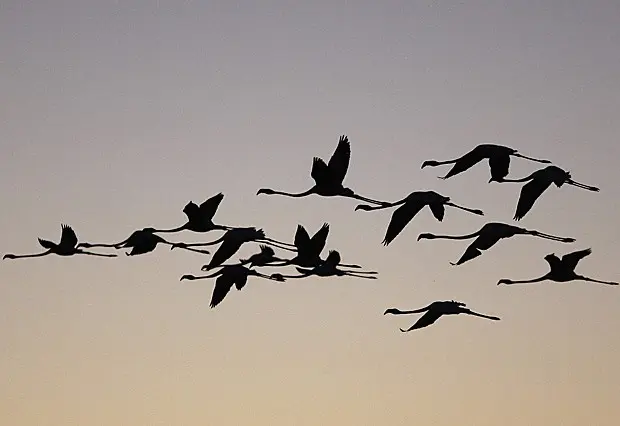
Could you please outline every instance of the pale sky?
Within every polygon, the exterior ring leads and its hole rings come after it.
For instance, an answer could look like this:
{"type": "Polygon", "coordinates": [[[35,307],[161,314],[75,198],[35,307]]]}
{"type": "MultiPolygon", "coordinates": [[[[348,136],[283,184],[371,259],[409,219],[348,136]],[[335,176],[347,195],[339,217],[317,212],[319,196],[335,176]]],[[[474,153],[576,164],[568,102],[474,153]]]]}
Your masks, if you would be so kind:
{"type": "MultiPolygon", "coordinates": [[[[326,248],[339,250],[344,261],[379,271],[379,279],[313,278],[279,283],[252,278],[241,292],[233,290],[215,310],[208,307],[214,281],[178,282],[182,274],[197,274],[210,257],[161,247],[148,255],[110,259],[76,256],[2,261],[0,271],[0,424],[21,426],[92,425],[310,425],[617,426],[620,416],[618,393],[620,378],[620,288],[582,282],[497,287],[498,278],[530,279],[548,272],[543,256],[591,247],[594,253],[578,264],[580,274],[618,282],[620,124],[620,3],[616,1],[328,1],[298,2],[270,1],[4,1],[0,6],[0,133],[3,254],[40,252],[37,237],[58,241],[62,222],[72,226],[82,241],[116,243],[142,227],[172,228],[186,221],[182,209],[189,200],[199,203],[219,192],[226,194],[215,220],[225,225],[261,227],[275,239],[291,241],[298,223],[315,233],[324,221],[332,225],[326,248]],[[519,226],[578,239],[566,244],[523,236],[502,241],[477,259],[458,267],[451,267],[468,245],[467,241],[415,241],[418,233],[468,234],[490,221],[512,222],[520,185],[490,183],[486,162],[448,181],[437,180],[449,167],[420,169],[423,160],[456,158],[480,143],[500,143],[570,170],[575,180],[602,188],[597,194],[569,186],[547,190],[519,226]],[[389,247],[380,245],[392,211],[354,212],[355,200],[340,198],[255,196],[261,186],[299,193],[311,187],[312,156],[329,159],[342,133],[352,141],[352,160],[345,183],[365,196],[395,201],[415,190],[436,190],[461,205],[484,210],[484,218],[449,208],[442,224],[424,209],[389,247]],[[466,302],[472,310],[501,317],[499,323],[463,315],[442,318],[431,327],[403,334],[418,316],[382,316],[386,308],[414,309],[449,298],[466,302]]],[[[523,177],[542,165],[513,158],[510,176],[523,177]]],[[[222,233],[215,231],[202,236],[189,232],[166,236],[173,241],[210,241],[222,233]]],[[[239,255],[250,255],[258,246],[250,243],[239,255]]]]}

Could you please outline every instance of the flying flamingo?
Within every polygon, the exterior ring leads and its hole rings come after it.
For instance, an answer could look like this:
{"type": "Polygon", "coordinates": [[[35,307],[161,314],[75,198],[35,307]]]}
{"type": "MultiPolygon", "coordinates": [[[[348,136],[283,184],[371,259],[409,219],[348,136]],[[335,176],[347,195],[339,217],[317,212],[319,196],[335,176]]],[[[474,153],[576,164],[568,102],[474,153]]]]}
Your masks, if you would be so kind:
{"type": "Polygon", "coordinates": [[[173,233],[185,230],[201,233],[208,232],[214,230],[228,230],[233,229],[233,227],[214,224],[213,218],[216,213],[218,208],[224,197],[224,193],[218,193],[205,201],[199,206],[192,201],[191,201],[184,207],[183,211],[189,220],[186,223],[176,228],[170,229],[155,229],[154,232],[159,233],[173,233]]]}
{"type": "Polygon", "coordinates": [[[306,191],[301,193],[289,193],[266,188],[259,189],[256,194],[281,195],[291,197],[303,197],[313,194],[325,197],[339,196],[357,199],[366,202],[374,204],[383,204],[382,202],[363,197],[357,194],[351,189],[343,186],[343,182],[349,166],[351,152],[350,143],[347,136],[344,135],[340,137],[338,145],[327,165],[323,159],[316,157],[313,158],[313,163],[311,172],[311,176],[315,182],[314,186],[306,191]]]}
{"type": "Polygon", "coordinates": [[[466,314],[497,321],[500,317],[490,316],[474,312],[467,308],[465,303],[453,301],[436,301],[423,308],[409,311],[401,311],[395,308],[387,309],[383,314],[391,314],[398,315],[419,313],[427,311],[424,315],[419,318],[417,322],[412,325],[409,329],[399,329],[403,332],[407,332],[426,327],[434,323],[443,315],[451,315],[466,314]]]}
{"type": "Polygon", "coordinates": [[[489,182],[502,182],[509,172],[510,156],[517,157],[536,162],[548,164],[552,161],[533,158],[521,154],[516,150],[506,146],[491,144],[480,144],[467,153],[457,159],[444,161],[428,160],[423,162],[421,168],[429,166],[433,167],[448,164],[454,164],[451,170],[444,176],[440,179],[447,179],[463,172],[469,169],[484,159],[488,159],[491,176],[489,182]]]}
{"type": "Polygon", "coordinates": [[[518,281],[507,279],[502,279],[496,284],[511,284],[534,283],[549,280],[557,282],[565,282],[579,280],[610,285],[620,285],[616,282],[602,281],[579,275],[575,273],[575,269],[579,261],[592,253],[590,248],[573,252],[564,255],[561,259],[554,254],[550,254],[544,257],[549,265],[550,271],[546,274],[538,278],[527,280],[522,280],[518,281]]]}
{"type": "Polygon", "coordinates": [[[296,267],[296,270],[302,275],[293,276],[289,276],[278,273],[272,274],[272,277],[281,279],[290,278],[303,278],[313,275],[322,277],[341,276],[349,276],[370,279],[376,279],[377,272],[373,271],[358,271],[356,272],[337,269],[340,261],[340,254],[335,250],[331,250],[325,260],[318,265],[310,269],[296,267]]]}
{"type": "Polygon", "coordinates": [[[409,194],[407,197],[393,203],[387,203],[382,206],[373,206],[361,204],[354,209],[359,210],[369,211],[389,208],[402,204],[402,206],[396,209],[393,213],[382,244],[387,247],[402,231],[411,220],[427,205],[436,219],[441,222],[443,220],[445,212],[445,206],[450,206],[456,208],[478,215],[484,215],[483,211],[476,209],[472,209],[460,206],[451,202],[449,197],[444,196],[434,191],[416,191],[409,194]]]}
{"type": "Polygon", "coordinates": [[[213,308],[221,302],[229,292],[233,286],[236,286],[237,290],[241,290],[246,284],[249,276],[255,276],[266,279],[283,282],[285,278],[265,275],[253,270],[240,265],[228,265],[222,267],[220,270],[210,275],[203,276],[183,275],[180,280],[196,280],[217,277],[210,304],[210,307],[213,308]]]}
{"type": "MultiPolygon", "coordinates": [[[[89,248],[94,247],[112,247],[117,249],[128,248],[133,248],[130,252],[125,255],[130,256],[145,254],[154,251],[156,247],[159,243],[170,245],[174,245],[174,244],[155,234],[155,228],[143,228],[143,229],[135,231],[126,239],[121,242],[113,244],[101,244],[81,243],[77,246],[89,248]]],[[[187,250],[202,254],[209,254],[209,251],[185,248],[187,250]]]]}
{"type": "Polygon", "coordinates": [[[450,262],[453,266],[462,264],[481,255],[483,250],[487,250],[502,239],[509,238],[516,235],[530,235],[536,237],[567,243],[575,242],[575,238],[560,237],[547,234],[538,231],[522,228],[507,224],[495,222],[491,222],[484,225],[476,232],[471,234],[460,236],[454,236],[436,235],[428,233],[423,233],[418,236],[418,241],[421,239],[453,239],[458,240],[469,239],[477,237],[469,246],[459,260],[455,263],[450,262]]]}
{"type": "Polygon", "coordinates": [[[572,180],[570,172],[564,170],[556,166],[549,166],[536,171],[524,178],[518,179],[504,179],[503,182],[523,182],[530,181],[522,187],[514,218],[517,221],[523,218],[531,209],[536,201],[550,186],[553,182],[559,189],[562,185],[566,184],[591,191],[596,192],[600,191],[599,188],[582,184],[572,180]]]}
{"type": "Polygon", "coordinates": [[[295,249],[286,246],[295,247],[291,244],[282,242],[266,237],[264,230],[251,227],[244,228],[236,228],[229,230],[221,237],[216,240],[206,243],[195,243],[191,244],[183,243],[176,243],[171,246],[171,250],[177,247],[186,248],[213,245],[222,243],[211,259],[210,263],[207,265],[207,269],[211,269],[215,267],[220,266],[227,260],[231,258],[241,247],[244,243],[251,242],[262,242],[286,250],[295,251],[295,249]]]}
{"type": "MultiPolygon", "coordinates": [[[[296,256],[290,259],[284,259],[279,263],[271,262],[264,266],[282,266],[293,265],[310,268],[317,266],[323,262],[320,256],[325,247],[330,227],[329,223],[324,223],[320,229],[310,238],[306,229],[299,223],[297,227],[294,242],[297,252],[296,256]]],[[[360,269],[361,265],[351,264],[342,264],[341,262],[340,266],[350,268],[360,269]]]]}
{"type": "Polygon", "coordinates": [[[41,253],[20,255],[10,254],[5,254],[2,259],[12,259],[38,257],[47,256],[45,255],[53,254],[61,256],[71,256],[77,254],[81,254],[104,257],[117,257],[117,254],[102,254],[85,251],[79,248],[78,243],[78,239],[74,230],[69,226],[61,223],[61,238],[59,244],[39,238],[38,241],[42,247],[47,250],[41,253]]]}

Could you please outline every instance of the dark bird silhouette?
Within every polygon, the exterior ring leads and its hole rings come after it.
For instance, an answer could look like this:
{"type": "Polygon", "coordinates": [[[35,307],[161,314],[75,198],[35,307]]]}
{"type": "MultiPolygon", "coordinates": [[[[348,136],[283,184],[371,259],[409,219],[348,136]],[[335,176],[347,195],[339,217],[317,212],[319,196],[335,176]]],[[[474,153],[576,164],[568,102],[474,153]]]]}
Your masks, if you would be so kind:
{"type": "Polygon", "coordinates": [[[472,209],[460,206],[451,202],[449,197],[444,196],[434,191],[416,191],[409,194],[407,197],[393,203],[387,203],[382,206],[373,206],[361,204],[355,207],[355,211],[360,210],[369,211],[389,208],[402,204],[402,206],[395,210],[393,213],[382,244],[388,246],[401,232],[406,226],[425,206],[429,207],[434,217],[439,221],[443,221],[445,210],[445,206],[449,206],[463,210],[478,215],[484,215],[483,211],[476,209],[472,209]]]}
{"type": "Polygon", "coordinates": [[[211,298],[210,307],[213,308],[219,304],[226,296],[234,285],[240,291],[246,284],[249,276],[254,276],[275,281],[283,282],[285,278],[265,275],[256,271],[240,265],[228,265],[223,267],[215,273],[205,276],[183,275],[180,280],[192,280],[205,279],[217,277],[211,298]]]}
{"type": "MultiPolygon", "coordinates": [[[[143,229],[135,231],[125,240],[114,244],[102,244],[80,243],[78,246],[90,248],[93,247],[112,247],[116,249],[129,248],[133,249],[128,253],[125,254],[128,256],[144,254],[154,251],[156,247],[159,243],[173,246],[175,244],[166,240],[160,236],[155,234],[155,228],[143,228],[143,229]]],[[[202,254],[209,254],[210,252],[206,250],[202,250],[187,248],[184,249],[202,254]]]]}
{"type": "Polygon", "coordinates": [[[466,314],[497,321],[500,317],[490,316],[474,312],[467,308],[465,303],[453,301],[436,301],[423,308],[409,311],[401,311],[395,308],[387,309],[384,314],[390,314],[399,315],[426,312],[424,315],[419,318],[417,322],[412,325],[409,329],[399,329],[403,332],[407,332],[426,327],[436,322],[442,315],[451,315],[466,314]]]}
{"type": "Polygon", "coordinates": [[[550,186],[553,182],[558,188],[565,184],[595,192],[601,191],[599,188],[582,184],[572,180],[570,173],[556,166],[549,166],[536,171],[524,178],[518,179],[504,179],[503,182],[529,182],[522,187],[514,218],[517,221],[523,218],[531,209],[536,201],[550,186]]]}
{"type": "Polygon", "coordinates": [[[517,157],[536,162],[549,164],[551,161],[547,160],[532,158],[521,154],[515,149],[505,146],[493,144],[480,144],[459,158],[452,160],[442,161],[430,160],[424,161],[421,167],[422,169],[428,166],[433,167],[448,164],[454,164],[450,171],[440,179],[446,179],[459,174],[469,169],[484,159],[488,159],[491,176],[489,182],[502,182],[509,172],[510,156],[517,157]]]}
{"type": "Polygon", "coordinates": [[[40,257],[51,254],[62,256],[71,256],[77,254],[81,254],[104,257],[117,257],[117,254],[103,254],[84,251],[78,247],[78,239],[75,232],[70,226],[61,223],[61,238],[59,244],[39,238],[38,239],[39,244],[47,250],[41,253],[20,255],[10,254],[5,254],[2,259],[14,259],[23,258],[40,257]]]}
{"type": "MultiPolygon", "coordinates": [[[[330,227],[329,223],[324,223],[322,226],[311,238],[305,228],[300,223],[297,227],[294,239],[294,243],[297,253],[293,258],[285,259],[280,262],[270,262],[267,266],[281,266],[294,265],[311,268],[317,266],[323,262],[320,256],[325,247],[330,227]]],[[[353,264],[339,264],[343,267],[359,269],[362,266],[353,264]]]]}
{"type": "MultiPolygon", "coordinates": [[[[260,251],[252,255],[246,259],[239,259],[240,265],[250,265],[247,267],[251,268],[257,266],[259,267],[268,265],[273,262],[283,261],[284,259],[275,256],[275,252],[273,248],[267,245],[259,244],[260,251]]],[[[202,270],[208,270],[208,265],[204,265],[202,270]]]]}
{"type": "Polygon", "coordinates": [[[335,250],[331,250],[327,258],[318,265],[310,269],[296,267],[296,270],[302,275],[293,276],[289,276],[276,273],[272,274],[272,277],[284,279],[287,278],[304,278],[313,275],[322,277],[341,276],[349,276],[370,279],[376,279],[377,272],[373,271],[346,271],[338,268],[340,261],[340,254],[335,250]]]}
{"type": "Polygon", "coordinates": [[[610,285],[620,285],[616,282],[603,281],[579,275],[575,273],[575,269],[579,261],[592,253],[591,248],[572,252],[565,255],[560,259],[553,253],[544,257],[550,267],[550,271],[546,274],[538,278],[527,280],[517,280],[503,279],[499,280],[497,284],[513,284],[534,283],[549,280],[557,282],[564,282],[580,280],[610,285]]]}
{"type": "Polygon", "coordinates": [[[366,202],[376,204],[384,204],[380,201],[374,200],[356,194],[352,189],[343,186],[343,182],[349,166],[351,151],[350,144],[346,135],[340,137],[338,145],[327,165],[323,159],[316,157],[313,158],[313,163],[311,172],[311,176],[315,182],[315,185],[307,191],[300,193],[289,193],[266,188],[259,189],[257,194],[280,195],[291,197],[304,197],[313,194],[325,197],[339,196],[357,199],[366,202]]]}
{"type": "Polygon", "coordinates": [[[214,245],[220,243],[222,244],[213,255],[208,265],[206,265],[206,269],[211,269],[215,267],[220,266],[234,255],[240,249],[243,244],[250,242],[260,242],[274,246],[285,250],[294,251],[295,249],[286,246],[295,247],[291,244],[282,242],[266,237],[265,233],[262,229],[258,229],[253,227],[247,227],[245,228],[234,228],[228,231],[221,237],[211,242],[205,243],[195,243],[191,244],[183,243],[176,243],[171,246],[171,250],[177,247],[188,249],[190,247],[214,245]]]}
{"type": "Polygon", "coordinates": [[[213,218],[216,213],[218,208],[224,197],[224,193],[219,193],[205,201],[199,206],[192,201],[191,201],[184,207],[183,211],[189,220],[186,223],[176,228],[170,229],[155,229],[154,232],[159,233],[173,233],[185,230],[201,233],[208,232],[214,230],[228,230],[233,229],[233,227],[214,224],[213,218]]]}
{"type": "Polygon", "coordinates": [[[462,264],[481,255],[483,250],[487,250],[502,239],[509,238],[516,235],[527,235],[567,243],[575,242],[574,238],[561,237],[543,233],[538,231],[522,228],[507,224],[495,222],[491,222],[486,224],[476,232],[471,234],[460,236],[456,236],[436,235],[428,233],[423,233],[418,236],[418,241],[421,239],[453,239],[458,240],[469,239],[477,237],[470,245],[459,260],[455,263],[450,262],[453,266],[462,264]]]}

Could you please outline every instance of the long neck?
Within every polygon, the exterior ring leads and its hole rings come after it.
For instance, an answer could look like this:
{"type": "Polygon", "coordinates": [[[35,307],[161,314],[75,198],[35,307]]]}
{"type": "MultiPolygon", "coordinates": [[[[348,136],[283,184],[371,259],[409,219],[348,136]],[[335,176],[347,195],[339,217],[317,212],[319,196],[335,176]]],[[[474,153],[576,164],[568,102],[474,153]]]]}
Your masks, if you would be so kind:
{"type": "Polygon", "coordinates": [[[433,239],[444,239],[461,240],[473,238],[477,236],[478,236],[478,232],[470,234],[460,236],[440,235],[434,235],[433,239]]]}
{"type": "Polygon", "coordinates": [[[388,312],[395,315],[397,315],[412,314],[425,312],[426,311],[430,308],[430,304],[429,306],[423,308],[412,310],[407,310],[403,311],[399,310],[395,310],[394,312],[388,312]]]}
{"type": "Polygon", "coordinates": [[[536,278],[528,280],[512,280],[509,282],[505,282],[505,284],[520,284],[535,283],[544,281],[548,279],[548,274],[545,275],[537,278],[536,278]]]}
{"type": "Polygon", "coordinates": [[[271,194],[268,195],[279,195],[291,197],[304,197],[312,194],[315,193],[314,187],[304,192],[298,193],[291,193],[280,191],[275,190],[271,190],[271,194]]]}
{"type": "Polygon", "coordinates": [[[50,250],[44,252],[35,254],[15,255],[6,255],[2,258],[5,259],[9,259],[26,258],[41,257],[49,254],[53,252],[50,250]]]}

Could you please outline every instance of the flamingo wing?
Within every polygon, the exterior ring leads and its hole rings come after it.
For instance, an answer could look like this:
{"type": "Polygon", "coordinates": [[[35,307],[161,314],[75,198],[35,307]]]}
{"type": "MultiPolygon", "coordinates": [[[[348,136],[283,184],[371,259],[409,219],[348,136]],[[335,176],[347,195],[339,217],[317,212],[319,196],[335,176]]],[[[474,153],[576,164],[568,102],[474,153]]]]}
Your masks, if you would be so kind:
{"type": "Polygon", "coordinates": [[[318,256],[322,252],[326,244],[326,240],[329,233],[329,229],[330,225],[328,223],[324,223],[320,229],[316,232],[310,240],[313,249],[318,256]]]}
{"type": "Polygon", "coordinates": [[[330,250],[330,251],[325,261],[326,264],[336,267],[340,262],[341,261],[341,257],[338,251],[334,250],[330,250]]]}
{"type": "Polygon", "coordinates": [[[436,219],[441,222],[443,219],[445,215],[445,207],[443,203],[432,203],[428,205],[430,209],[436,219]]]}
{"type": "Polygon", "coordinates": [[[533,206],[535,202],[551,184],[553,181],[540,175],[535,177],[529,182],[522,187],[516,210],[514,217],[514,220],[520,220],[528,213],[533,206]]]}
{"type": "Polygon", "coordinates": [[[331,182],[330,170],[324,160],[318,157],[313,157],[313,163],[311,172],[311,176],[314,180],[317,186],[329,185],[331,182]]]}
{"type": "Polygon", "coordinates": [[[338,145],[329,161],[328,166],[331,177],[338,183],[342,183],[347,173],[350,161],[351,152],[350,143],[347,136],[344,135],[340,137],[338,145]]]}
{"type": "Polygon", "coordinates": [[[390,244],[402,231],[413,218],[425,205],[424,203],[417,201],[416,202],[408,201],[393,212],[393,213],[384,238],[383,243],[386,246],[390,244]]]}
{"type": "Polygon", "coordinates": [[[241,247],[244,241],[236,239],[225,239],[220,246],[213,255],[211,259],[209,264],[209,268],[211,268],[219,266],[232,257],[241,247]]]}
{"type": "Polygon", "coordinates": [[[430,309],[423,315],[408,329],[405,331],[409,331],[426,327],[436,322],[442,315],[442,313],[436,310],[430,309]]]}
{"type": "Polygon", "coordinates": [[[561,261],[563,265],[571,270],[575,269],[579,261],[592,253],[592,251],[589,247],[588,249],[581,250],[569,253],[563,256],[562,257],[561,261]]]}
{"type": "Polygon", "coordinates": [[[295,236],[294,240],[294,244],[297,248],[298,252],[301,251],[307,250],[310,245],[311,245],[311,241],[308,233],[302,225],[298,225],[295,236]]]}
{"type": "Polygon", "coordinates": [[[62,230],[61,233],[60,245],[67,248],[76,246],[78,242],[78,239],[74,230],[68,225],[62,224],[61,227],[62,230]]]}
{"type": "Polygon", "coordinates": [[[234,284],[234,281],[232,276],[228,274],[221,274],[216,280],[211,299],[210,303],[210,307],[213,308],[222,302],[231,289],[234,284]]]}
{"type": "Polygon", "coordinates": [[[210,219],[213,218],[218,208],[224,197],[224,194],[221,192],[204,201],[200,206],[200,211],[203,217],[210,219]]]}
{"type": "Polygon", "coordinates": [[[500,181],[507,176],[509,172],[510,160],[510,156],[506,154],[502,154],[489,157],[489,165],[492,178],[500,181]]]}

